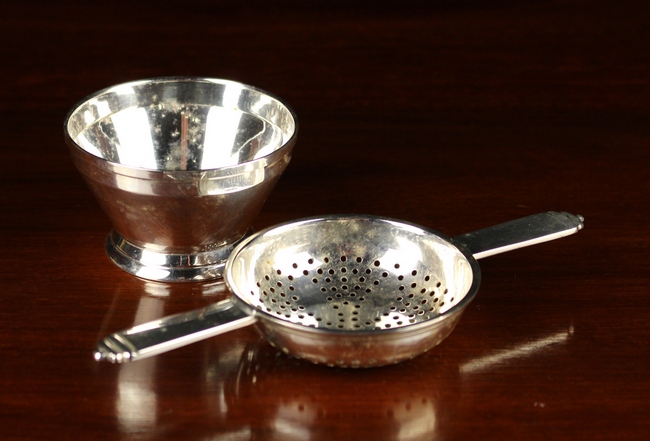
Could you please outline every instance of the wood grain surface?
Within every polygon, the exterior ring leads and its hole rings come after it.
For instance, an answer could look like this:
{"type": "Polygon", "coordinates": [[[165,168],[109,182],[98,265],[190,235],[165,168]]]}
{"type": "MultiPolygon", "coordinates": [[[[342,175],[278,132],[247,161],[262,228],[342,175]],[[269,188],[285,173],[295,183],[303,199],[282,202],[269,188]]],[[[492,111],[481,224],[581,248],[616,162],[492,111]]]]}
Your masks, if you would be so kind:
{"type": "Polygon", "coordinates": [[[0,146],[3,161],[0,197],[0,439],[7,440],[537,440],[645,440],[650,438],[650,306],[649,287],[650,43],[647,2],[534,1],[344,2],[295,1],[71,2],[3,2],[0,6],[0,146]],[[453,334],[438,347],[413,360],[383,369],[349,370],[317,366],[279,354],[249,327],[127,366],[95,363],[91,351],[103,335],[172,313],[207,305],[230,295],[221,283],[161,284],[138,279],[118,269],[105,256],[102,243],[111,227],[73,165],[63,139],[63,119],[74,104],[94,91],[126,81],[174,74],[233,79],[263,88],[287,100],[299,115],[300,130],[293,160],[254,223],[257,229],[309,215],[340,213],[376,214],[416,222],[452,236],[540,211],[563,210],[584,215],[586,228],[575,236],[481,260],[482,287],[453,334]]]}

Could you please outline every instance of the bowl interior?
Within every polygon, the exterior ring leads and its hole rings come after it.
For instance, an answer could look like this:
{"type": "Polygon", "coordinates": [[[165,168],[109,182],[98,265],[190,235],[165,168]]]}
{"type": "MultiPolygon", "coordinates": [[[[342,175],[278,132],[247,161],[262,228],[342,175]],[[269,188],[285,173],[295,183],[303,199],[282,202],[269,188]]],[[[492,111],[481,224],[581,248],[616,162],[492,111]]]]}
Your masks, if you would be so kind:
{"type": "Polygon", "coordinates": [[[295,118],[289,108],[278,100],[257,89],[235,82],[205,79],[161,79],[130,83],[113,87],[101,92],[82,103],[71,112],[65,127],[70,137],[78,147],[92,155],[126,166],[154,170],[174,171],[179,170],[206,170],[232,166],[267,156],[284,146],[294,135],[296,128],[295,118]]]}

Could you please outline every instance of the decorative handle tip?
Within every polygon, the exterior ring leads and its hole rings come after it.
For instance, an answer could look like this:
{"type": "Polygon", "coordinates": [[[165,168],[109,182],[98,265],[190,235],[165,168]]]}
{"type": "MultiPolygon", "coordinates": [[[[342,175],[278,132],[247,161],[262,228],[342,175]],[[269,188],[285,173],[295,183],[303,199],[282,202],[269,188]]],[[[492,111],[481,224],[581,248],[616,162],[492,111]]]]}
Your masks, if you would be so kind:
{"type": "Polygon", "coordinates": [[[133,355],[129,348],[112,336],[110,336],[99,342],[94,353],[94,358],[97,362],[106,361],[113,363],[122,363],[131,361],[133,359],[133,355]]]}

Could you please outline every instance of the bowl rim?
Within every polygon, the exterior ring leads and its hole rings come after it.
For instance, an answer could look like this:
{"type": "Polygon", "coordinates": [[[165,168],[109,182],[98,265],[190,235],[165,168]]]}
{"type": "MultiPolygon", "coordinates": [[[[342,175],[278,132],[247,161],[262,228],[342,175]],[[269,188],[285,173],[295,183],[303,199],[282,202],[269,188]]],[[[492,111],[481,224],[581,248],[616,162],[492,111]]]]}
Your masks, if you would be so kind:
{"type": "Polygon", "coordinates": [[[161,175],[169,176],[175,179],[192,179],[198,175],[211,178],[230,177],[263,167],[267,167],[282,159],[285,155],[295,144],[299,128],[299,123],[297,115],[293,108],[283,99],[261,88],[233,80],[199,76],[161,76],[130,81],[112,85],[92,93],[77,101],[66,114],[63,124],[64,137],[73,155],[92,159],[96,165],[113,173],[136,177],[148,178],[152,176],[161,175]],[[293,133],[289,137],[280,147],[266,155],[252,160],[239,163],[231,166],[208,168],[196,170],[169,170],[149,168],[127,165],[92,154],[80,146],[71,136],[69,130],[69,123],[74,114],[85,104],[89,101],[118,87],[135,86],[150,83],[179,83],[181,82],[197,82],[238,85],[265,95],[275,100],[285,107],[293,119],[294,127],[293,133]]]}

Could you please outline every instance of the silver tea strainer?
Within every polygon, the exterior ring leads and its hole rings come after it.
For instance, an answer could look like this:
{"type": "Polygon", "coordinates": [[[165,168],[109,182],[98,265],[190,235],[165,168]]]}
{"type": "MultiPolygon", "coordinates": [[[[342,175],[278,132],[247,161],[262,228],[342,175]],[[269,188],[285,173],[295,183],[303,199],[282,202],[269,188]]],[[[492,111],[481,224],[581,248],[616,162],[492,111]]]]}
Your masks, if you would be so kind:
{"type": "Polygon", "coordinates": [[[423,227],[397,220],[374,216],[342,215],[309,218],[269,228],[250,237],[237,246],[227,261],[224,276],[233,298],[202,309],[169,317],[109,336],[100,343],[95,358],[118,362],[143,358],[254,323],[269,343],[288,354],[317,363],[342,367],[370,367],[391,364],[415,357],[437,345],[451,333],[465,308],[476,294],[480,283],[480,270],[476,259],[573,234],[583,227],[583,218],[566,213],[546,212],[452,238],[423,227]]]}

